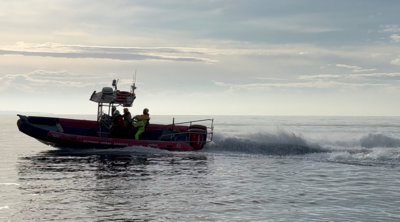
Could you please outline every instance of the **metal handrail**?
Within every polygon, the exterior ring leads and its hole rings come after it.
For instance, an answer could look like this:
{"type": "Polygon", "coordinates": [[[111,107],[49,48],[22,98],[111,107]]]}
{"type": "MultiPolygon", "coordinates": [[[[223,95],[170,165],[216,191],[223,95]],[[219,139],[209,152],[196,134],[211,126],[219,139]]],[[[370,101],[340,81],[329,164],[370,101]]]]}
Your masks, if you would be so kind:
{"type": "Polygon", "coordinates": [[[175,118],[173,118],[173,123],[171,124],[174,128],[175,125],[185,124],[189,124],[190,127],[192,124],[193,123],[209,121],[212,123],[208,126],[206,126],[207,130],[207,142],[212,142],[213,138],[214,123],[214,119],[205,119],[195,120],[183,122],[175,123],[175,118]],[[210,136],[210,137],[209,141],[208,140],[208,136],[210,136]],[[210,132],[208,131],[209,129],[210,131],[210,132]]]}
{"type": "Polygon", "coordinates": [[[183,122],[175,123],[172,124],[183,124],[190,123],[190,125],[194,122],[200,122],[211,121],[213,124],[213,119],[203,119],[199,120],[195,120],[183,122]]]}
{"type": "MultiPolygon", "coordinates": [[[[175,123],[175,118],[173,118],[173,120],[172,124],[170,124],[172,127],[172,131],[174,128],[174,126],[179,125],[185,124],[189,124],[189,126],[193,125],[193,123],[195,123],[209,121],[211,122],[210,125],[206,125],[205,127],[207,128],[206,139],[206,143],[211,142],[212,142],[213,138],[214,123],[214,119],[204,119],[188,121],[183,122],[175,123]]],[[[182,134],[187,134],[191,132],[182,132],[180,133],[173,133],[164,135],[161,137],[182,134]]]]}

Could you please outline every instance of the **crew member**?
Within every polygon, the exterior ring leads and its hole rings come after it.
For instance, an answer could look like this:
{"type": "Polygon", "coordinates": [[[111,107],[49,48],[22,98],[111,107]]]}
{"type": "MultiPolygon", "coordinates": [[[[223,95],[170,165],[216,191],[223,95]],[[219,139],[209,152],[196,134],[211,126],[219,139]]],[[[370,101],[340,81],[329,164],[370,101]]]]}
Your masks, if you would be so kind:
{"type": "Polygon", "coordinates": [[[124,112],[123,117],[125,127],[131,126],[132,124],[132,118],[131,114],[128,109],[129,108],[124,108],[123,111],[124,112]]]}
{"type": "Polygon", "coordinates": [[[135,129],[137,130],[135,134],[135,140],[139,140],[140,135],[144,132],[146,127],[149,123],[150,118],[149,115],[149,109],[145,108],[142,115],[136,115],[133,119],[137,121],[134,124],[135,129]]]}
{"type": "Polygon", "coordinates": [[[122,117],[117,109],[115,109],[112,115],[112,124],[110,132],[110,137],[114,137],[118,138],[122,137],[124,125],[124,121],[122,117]]]}
{"type": "Polygon", "coordinates": [[[132,118],[131,114],[128,109],[129,108],[124,108],[123,111],[123,115],[122,115],[124,123],[124,137],[129,138],[129,136],[133,134],[132,118]]]}

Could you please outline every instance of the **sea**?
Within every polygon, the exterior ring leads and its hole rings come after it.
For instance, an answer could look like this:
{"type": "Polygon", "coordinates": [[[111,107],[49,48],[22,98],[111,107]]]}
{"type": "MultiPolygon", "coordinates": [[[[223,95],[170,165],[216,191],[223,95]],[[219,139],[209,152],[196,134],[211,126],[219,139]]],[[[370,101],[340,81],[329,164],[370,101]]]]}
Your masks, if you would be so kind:
{"type": "MultiPolygon", "coordinates": [[[[262,116],[175,116],[175,121],[193,119],[214,118],[214,140],[199,152],[172,152],[141,147],[129,147],[111,150],[104,149],[100,150],[92,149],[80,151],[68,149],[60,150],[43,144],[17,130],[17,115],[0,115],[0,221],[219,221],[400,221],[400,117],[314,117],[262,116]]],[[[173,116],[152,116],[152,122],[170,123],[173,116]]],[[[90,116],[78,116],[73,118],[95,119],[90,116]]]]}

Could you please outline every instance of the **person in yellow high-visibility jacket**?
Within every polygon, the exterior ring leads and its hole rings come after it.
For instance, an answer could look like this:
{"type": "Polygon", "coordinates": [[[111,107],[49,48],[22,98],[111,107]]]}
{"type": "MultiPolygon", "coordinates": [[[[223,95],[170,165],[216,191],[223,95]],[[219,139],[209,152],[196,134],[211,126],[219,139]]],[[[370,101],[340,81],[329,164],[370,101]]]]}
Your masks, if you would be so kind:
{"type": "Polygon", "coordinates": [[[146,127],[149,122],[150,119],[149,114],[149,109],[145,108],[142,115],[136,115],[136,116],[132,118],[137,121],[133,123],[136,130],[135,136],[135,140],[139,140],[140,135],[144,132],[146,127]]]}

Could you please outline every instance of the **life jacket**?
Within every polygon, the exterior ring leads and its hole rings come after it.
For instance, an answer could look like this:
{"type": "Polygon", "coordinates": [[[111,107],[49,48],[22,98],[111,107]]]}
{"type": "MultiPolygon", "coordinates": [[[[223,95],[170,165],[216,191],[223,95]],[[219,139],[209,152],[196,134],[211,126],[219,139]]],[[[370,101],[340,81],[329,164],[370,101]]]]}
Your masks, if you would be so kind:
{"type": "Polygon", "coordinates": [[[136,116],[137,121],[134,125],[134,127],[144,128],[148,123],[150,119],[148,115],[143,115],[145,114],[138,116],[136,116]]]}

